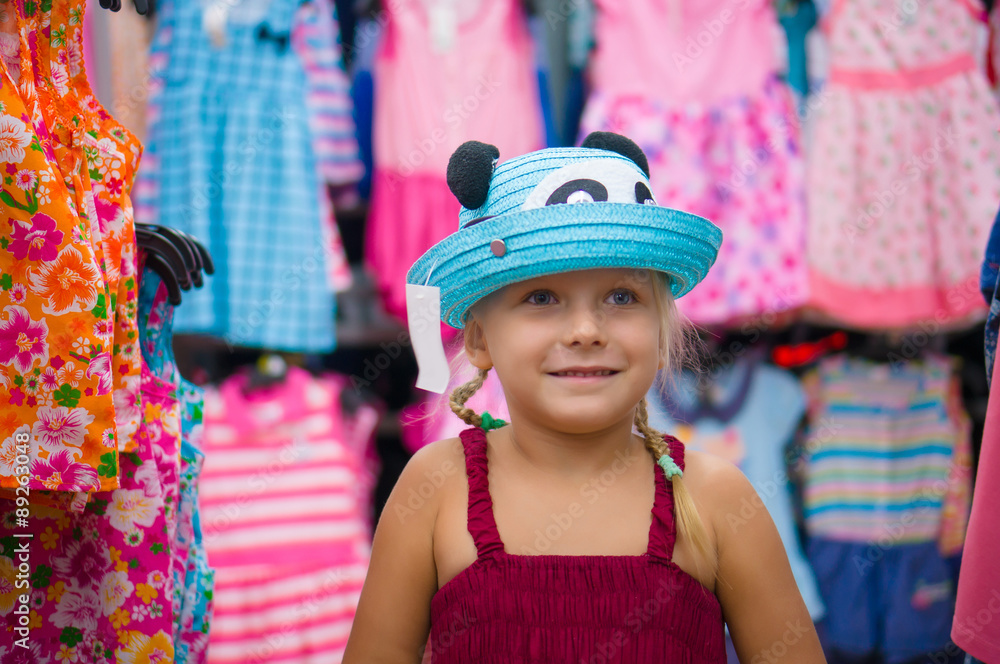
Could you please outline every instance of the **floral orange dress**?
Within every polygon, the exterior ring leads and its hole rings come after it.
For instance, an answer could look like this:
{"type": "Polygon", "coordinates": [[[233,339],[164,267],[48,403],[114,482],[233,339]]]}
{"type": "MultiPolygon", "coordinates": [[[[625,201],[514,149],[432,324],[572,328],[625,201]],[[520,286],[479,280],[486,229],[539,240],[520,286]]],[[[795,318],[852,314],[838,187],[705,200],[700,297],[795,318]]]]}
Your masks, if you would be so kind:
{"type": "Polygon", "coordinates": [[[81,46],[84,0],[28,2],[0,3],[0,43],[0,237],[0,489],[26,484],[29,489],[68,492],[106,491],[119,487],[118,453],[134,449],[141,412],[139,401],[140,373],[136,317],[135,244],[129,193],[142,146],[97,103],[87,83],[81,46]]]}

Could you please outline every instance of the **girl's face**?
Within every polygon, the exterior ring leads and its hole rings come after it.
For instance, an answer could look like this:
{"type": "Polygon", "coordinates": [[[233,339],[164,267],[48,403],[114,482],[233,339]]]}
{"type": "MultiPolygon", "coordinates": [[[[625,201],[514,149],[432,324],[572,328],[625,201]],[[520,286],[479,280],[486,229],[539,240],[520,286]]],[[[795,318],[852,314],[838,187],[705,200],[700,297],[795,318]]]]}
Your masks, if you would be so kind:
{"type": "Polygon", "coordinates": [[[513,419],[528,418],[537,426],[565,433],[579,434],[599,431],[633,417],[634,408],[653,383],[657,370],[665,365],[659,342],[660,317],[649,272],[629,269],[596,269],[540,277],[508,286],[485,299],[472,313],[480,329],[473,329],[466,346],[471,363],[479,368],[495,367],[513,419]]]}

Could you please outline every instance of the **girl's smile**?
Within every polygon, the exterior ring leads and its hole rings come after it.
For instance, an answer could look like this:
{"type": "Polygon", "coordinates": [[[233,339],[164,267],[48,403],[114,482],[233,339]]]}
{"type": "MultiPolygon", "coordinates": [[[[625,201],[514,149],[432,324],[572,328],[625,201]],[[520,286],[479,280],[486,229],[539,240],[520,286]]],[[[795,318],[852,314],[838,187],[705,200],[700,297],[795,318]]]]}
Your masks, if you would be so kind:
{"type": "Polygon", "coordinates": [[[620,371],[604,367],[571,367],[564,370],[553,372],[549,372],[549,375],[562,378],[577,378],[581,379],[602,378],[610,377],[618,374],[620,371]]]}
{"type": "Polygon", "coordinates": [[[621,373],[619,371],[601,367],[573,367],[565,370],[554,372],[549,372],[548,375],[558,380],[561,384],[585,386],[603,386],[608,384],[621,373]]]}

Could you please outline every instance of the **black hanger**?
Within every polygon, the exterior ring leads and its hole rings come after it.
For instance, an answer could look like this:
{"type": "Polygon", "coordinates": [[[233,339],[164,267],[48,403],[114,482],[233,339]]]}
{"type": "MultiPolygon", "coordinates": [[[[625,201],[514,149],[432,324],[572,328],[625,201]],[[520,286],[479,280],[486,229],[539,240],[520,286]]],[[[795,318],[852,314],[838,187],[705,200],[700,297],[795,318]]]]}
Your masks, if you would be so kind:
{"type": "Polygon", "coordinates": [[[890,341],[888,335],[876,332],[868,333],[853,332],[848,334],[848,342],[845,350],[848,356],[876,363],[889,363],[891,355],[898,355],[900,348],[898,341],[890,341]]]}
{"type": "Polygon", "coordinates": [[[172,303],[175,307],[181,303],[181,291],[186,290],[203,285],[202,268],[212,274],[214,268],[206,250],[199,243],[189,236],[169,227],[137,223],[135,227],[137,246],[145,253],[147,264],[158,273],[165,283],[172,303]],[[209,262],[207,267],[204,261],[207,257],[209,262]]]}
{"type": "Polygon", "coordinates": [[[145,229],[163,237],[173,244],[181,253],[185,261],[186,269],[191,281],[195,287],[203,287],[202,268],[202,262],[200,258],[200,254],[192,245],[193,240],[188,236],[175,229],[166,226],[156,225],[141,225],[145,229]]]}
{"type": "Polygon", "coordinates": [[[192,236],[182,231],[175,231],[188,241],[195,251],[200,260],[201,268],[205,274],[212,275],[215,271],[214,265],[211,256],[205,247],[197,240],[192,236]]]}
{"type": "Polygon", "coordinates": [[[700,335],[703,343],[703,352],[698,359],[697,368],[702,372],[710,373],[720,368],[725,368],[732,365],[738,358],[751,357],[758,361],[763,358],[774,344],[773,336],[764,331],[758,330],[749,330],[743,331],[729,330],[719,334],[704,332],[700,335]]]}
{"type": "Polygon", "coordinates": [[[179,231],[170,227],[157,225],[156,232],[163,236],[174,240],[174,244],[180,249],[184,255],[186,261],[193,270],[198,264],[198,259],[194,250],[188,241],[187,237],[183,236],[179,231]]]}
{"type": "Polygon", "coordinates": [[[201,244],[190,235],[169,227],[153,224],[135,223],[136,246],[144,252],[147,265],[157,273],[165,283],[171,304],[178,306],[181,302],[181,291],[203,286],[204,281],[201,273],[214,274],[214,265],[208,252],[201,244]]]}
{"type": "Polygon", "coordinates": [[[190,235],[174,228],[153,224],[136,223],[136,233],[140,246],[145,245],[154,248],[162,248],[168,255],[164,256],[175,265],[175,269],[183,272],[188,278],[188,283],[181,282],[182,289],[187,290],[192,286],[201,287],[204,283],[202,273],[214,274],[214,264],[209,253],[204,246],[190,235]],[[177,263],[179,257],[184,268],[177,263]]]}
{"type": "MultiPolygon", "coordinates": [[[[101,8],[109,9],[114,12],[120,11],[122,7],[122,0],[99,0],[101,8]]],[[[147,15],[150,11],[150,0],[133,0],[133,4],[137,12],[141,15],[147,15]]]]}
{"type": "Polygon", "coordinates": [[[929,335],[920,331],[909,333],[861,333],[849,335],[850,340],[847,346],[848,355],[873,362],[893,365],[908,361],[921,361],[930,353],[943,354],[946,349],[947,337],[942,334],[929,335]]]}
{"type": "Polygon", "coordinates": [[[201,254],[194,245],[193,241],[187,235],[182,235],[178,232],[179,239],[188,250],[193,266],[190,274],[195,288],[201,288],[204,284],[203,273],[204,269],[204,265],[201,258],[201,254]]]}
{"type": "Polygon", "coordinates": [[[179,306],[182,300],[180,287],[178,278],[171,265],[157,253],[148,252],[145,261],[145,266],[153,270],[161,279],[167,289],[169,302],[174,306],[179,306]]]}
{"type": "Polygon", "coordinates": [[[190,290],[192,283],[190,275],[190,269],[181,250],[175,245],[173,240],[159,233],[155,230],[143,224],[135,224],[137,245],[148,253],[156,253],[170,265],[180,287],[184,290],[190,290]]]}
{"type": "Polygon", "coordinates": [[[290,41],[290,35],[286,32],[273,32],[267,24],[262,24],[257,27],[256,34],[257,41],[271,41],[275,43],[280,50],[284,51],[288,48],[290,41]]]}
{"type": "Polygon", "coordinates": [[[339,401],[342,412],[349,417],[354,417],[362,406],[372,406],[379,410],[384,410],[384,404],[377,394],[368,388],[361,386],[354,388],[346,384],[340,389],[339,401]]]}

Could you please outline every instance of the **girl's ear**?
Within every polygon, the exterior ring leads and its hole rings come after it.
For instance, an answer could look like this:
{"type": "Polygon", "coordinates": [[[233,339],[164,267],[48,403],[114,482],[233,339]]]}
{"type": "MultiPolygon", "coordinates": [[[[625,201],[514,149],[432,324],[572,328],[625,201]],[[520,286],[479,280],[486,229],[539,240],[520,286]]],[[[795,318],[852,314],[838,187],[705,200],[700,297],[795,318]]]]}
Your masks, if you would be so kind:
{"type": "Polygon", "coordinates": [[[465,352],[471,364],[479,369],[487,370],[491,369],[493,365],[481,323],[475,316],[471,316],[469,321],[464,330],[465,352]]]}

